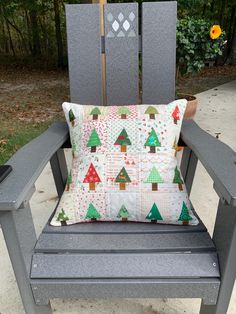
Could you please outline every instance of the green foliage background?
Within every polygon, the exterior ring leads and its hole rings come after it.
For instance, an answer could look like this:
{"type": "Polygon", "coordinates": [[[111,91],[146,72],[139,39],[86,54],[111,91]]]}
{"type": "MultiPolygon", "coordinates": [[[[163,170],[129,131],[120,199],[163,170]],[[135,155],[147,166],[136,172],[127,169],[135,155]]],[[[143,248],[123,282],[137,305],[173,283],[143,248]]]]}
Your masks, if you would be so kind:
{"type": "MultiPolygon", "coordinates": [[[[87,3],[92,1],[66,0],[5,0],[0,2],[0,59],[2,63],[13,62],[27,66],[27,64],[42,67],[63,67],[67,65],[66,32],[64,5],[68,3],[87,3]]],[[[225,31],[229,50],[231,50],[233,34],[235,30],[235,2],[228,0],[210,0],[206,1],[200,0],[178,0],[178,18],[184,18],[188,17],[191,20],[200,18],[206,22],[219,23],[225,31]]],[[[111,3],[118,2],[138,2],[141,6],[142,0],[135,1],[130,0],[126,1],[107,1],[111,3]]],[[[193,65],[194,68],[199,67],[199,65],[193,65]]]]}

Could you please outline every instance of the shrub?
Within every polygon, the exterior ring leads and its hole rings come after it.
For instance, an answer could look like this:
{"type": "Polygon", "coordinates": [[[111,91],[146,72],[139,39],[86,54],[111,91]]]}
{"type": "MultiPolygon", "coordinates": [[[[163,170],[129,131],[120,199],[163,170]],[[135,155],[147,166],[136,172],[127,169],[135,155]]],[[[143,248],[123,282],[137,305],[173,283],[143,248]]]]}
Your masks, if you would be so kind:
{"type": "MultiPolygon", "coordinates": [[[[224,32],[222,35],[218,34],[220,36],[213,39],[211,37],[216,37],[215,34],[213,35],[211,29],[212,25],[211,21],[203,19],[197,19],[188,17],[188,18],[179,19],[177,22],[177,65],[181,74],[185,74],[195,72],[199,72],[204,66],[207,61],[215,60],[218,55],[222,55],[223,44],[224,40],[224,32]]],[[[217,25],[216,31],[219,31],[219,27],[217,25]]],[[[215,29],[213,29],[213,34],[215,31],[215,29]]]]}

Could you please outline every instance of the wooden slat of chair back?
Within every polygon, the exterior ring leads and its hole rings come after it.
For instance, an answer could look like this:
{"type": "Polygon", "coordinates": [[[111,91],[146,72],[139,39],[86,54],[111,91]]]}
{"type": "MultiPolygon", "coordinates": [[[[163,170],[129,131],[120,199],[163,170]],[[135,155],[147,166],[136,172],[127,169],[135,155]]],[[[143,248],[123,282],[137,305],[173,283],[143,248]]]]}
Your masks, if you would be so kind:
{"type": "Polygon", "coordinates": [[[67,40],[68,46],[69,72],[71,101],[77,103],[103,105],[102,88],[102,79],[101,56],[101,46],[100,23],[100,10],[99,5],[82,4],[84,5],[66,5],[67,40]]]}
{"type": "Polygon", "coordinates": [[[143,3],[142,16],[142,103],[155,103],[164,104],[174,100],[175,98],[175,80],[176,58],[176,29],[177,7],[176,2],[159,2],[155,3],[143,3]]]}
{"type": "Polygon", "coordinates": [[[138,3],[112,4],[106,4],[103,9],[104,23],[104,48],[102,44],[100,26],[100,4],[66,5],[67,32],[71,101],[77,103],[99,105],[123,105],[141,103],[167,103],[175,99],[175,75],[176,27],[176,2],[170,2],[163,2],[143,3],[142,10],[142,33],[139,37],[138,22],[138,3]],[[139,47],[141,47],[142,65],[142,87],[139,93],[139,75],[140,71],[139,64],[139,47]],[[106,62],[105,69],[102,69],[102,49],[104,49],[106,62]],[[105,80],[105,97],[102,91],[103,85],[105,80]],[[141,37],[141,46],[139,42],[141,37]]]}
{"type": "Polygon", "coordinates": [[[127,3],[125,4],[109,4],[105,5],[104,10],[105,34],[106,78],[107,104],[134,104],[139,102],[138,83],[138,50],[139,46],[138,27],[138,3],[127,3]]]}

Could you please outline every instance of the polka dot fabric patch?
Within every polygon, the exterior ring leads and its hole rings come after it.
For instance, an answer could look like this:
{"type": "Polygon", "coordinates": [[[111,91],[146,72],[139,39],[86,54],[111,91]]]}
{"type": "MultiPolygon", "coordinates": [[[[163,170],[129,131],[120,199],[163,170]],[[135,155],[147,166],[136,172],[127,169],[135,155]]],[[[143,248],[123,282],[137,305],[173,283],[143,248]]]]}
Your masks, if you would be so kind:
{"type": "Polygon", "coordinates": [[[182,121],[187,101],[182,98],[167,105],[136,105],[103,107],[63,103],[63,108],[70,131],[72,150],[72,164],[69,170],[66,187],[51,222],[52,226],[61,226],[84,222],[107,221],[118,221],[122,223],[132,221],[151,223],[186,225],[198,225],[198,220],[193,214],[186,190],[184,182],[177,164],[176,154],[182,121]]]}

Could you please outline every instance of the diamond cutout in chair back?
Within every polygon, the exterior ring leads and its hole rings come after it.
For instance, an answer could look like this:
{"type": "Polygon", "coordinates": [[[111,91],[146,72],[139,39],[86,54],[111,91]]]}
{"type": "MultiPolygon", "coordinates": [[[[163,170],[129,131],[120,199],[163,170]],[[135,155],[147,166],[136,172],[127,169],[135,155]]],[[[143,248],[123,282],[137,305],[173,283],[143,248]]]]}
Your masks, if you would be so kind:
{"type": "Polygon", "coordinates": [[[119,23],[115,20],[112,25],[113,30],[116,32],[119,28],[120,27],[119,23]]]}
{"type": "Polygon", "coordinates": [[[124,31],[128,31],[130,27],[130,24],[126,19],[124,23],[123,24],[123,28],[126,30],[124,31]]]}

